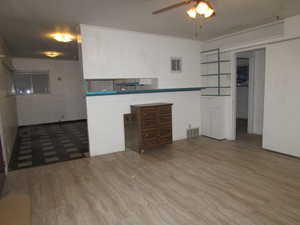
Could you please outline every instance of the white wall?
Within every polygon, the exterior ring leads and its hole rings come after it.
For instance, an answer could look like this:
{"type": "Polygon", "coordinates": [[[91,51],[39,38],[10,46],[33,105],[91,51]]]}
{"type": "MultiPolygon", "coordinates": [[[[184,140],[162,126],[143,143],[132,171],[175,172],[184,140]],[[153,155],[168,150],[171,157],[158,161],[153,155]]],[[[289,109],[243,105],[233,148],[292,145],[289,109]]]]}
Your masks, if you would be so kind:
{"type": "MultiPolygon", "coordinates": [[[[158,84],[159,88],[167,88],[196,87],[201,86],[200,71],[200,60],[201,42],[165,36],[119,30],[85,25],[81,25],[82,47],[82,60],[84,75],[84,79],[125,78],[158,78],[158,84]],[[182,73],[171,73],[170,64],[171,57],[182,57],[182,73]]],[[[175,140],[186,138],[186,129],[189,125],[200,128],[201,123],[200,106],[200,91],[182,92],[128,95],[102,96],[87,97],[88,126],[89,130],[90,150],[92,156],[119,151],[124,151],[125,147],[124,140],[124,133],[123,114],[130,112],[130,105],[135,104],[158,102],[166,102],[173,103],[173,132],[175,140]]]]}
{"type": "Polygon", "coordinates": [[[84,119],[86,118],[86,107],[84,90],[83,85],[83,79],[80,65],[78,61],[44,59],[22,58],[14,58],[13,63],[16,69],[25,71],[48,70],[50,71],[49,75],[50,81],[50,94],[29,95],[17,96],[17,104],[19,125],[27,125],[65,121],[84,119]],[[61,77],[61,81],[57,79],[61,77]]]}
{"type": "MultiPolygon", "coordinates": [[[[260,96],[260,101],[264,97],[263,132],[263,147],[267,149],[298,156],[300,155],[299,140],[299,134],[300,122],[296,115],[299,110],[299,105],[297,99],[296,86],[299,82],[297,74],[300,69],[298,61],[299,55],[299,40],[292,40],[288,39],[300,37],[299,26],[300,28],[300,16],[288,18],[271,29],[264,30],[264,26],[252,29],[252,30],[229,35],[203,43],[203,48],[205,49],[221,47],[221,50],[229,53],[233,55],[243,51],[255,50],[259,49],[266,48],[266,69],[265,92],[265,96],[260,96]],[[257,32],[261,32],[260,36],[257,32]]],[[[235,115],[235,97],[236,91],[233,87],[231,100],[228,103],[228,107],[232,107],[232,114],[224,120],[233,121],[231,116],[235,115]]],[[[235,126],[228,127],[234,139],[235,126]]],[[[233,75],[235,73],[235,62],[232,66],[233,75]]],[[[234,76],[231,84],[235,84],[234,76]]]]}
{"type": "Polygon", "coordinates": [[[164,102],[173,103],[172,111],[173,115],[172,121],[173,125],[173,139],[177,140],[186,138],[186,130],[190,125],[193,127],[201,127],[201,122],[200,118],[201,113],[200,108],[200,91],[194,91],[190,92],[178,92],[162,93],[140,94],[101,96],[95,96],[87,97],[88,121],[89,140],[90,148],[90,153],[92,156],[110,153],[125,150],[123,114],[130,112],[130,105],[158,102],[164,102]]]}
{"type": "Polygon", "coordinates": [[[142,33],[85,25],[81,25],[82,49],[82,56],[84,76],[85,79],[116,78],[131,78],[148,77],[159,78],[158,84],[160,88],[191,87],[196,87],[200,85],[200,79],[199,75],[200,67],[200,46],[201,42],[186,39],[142,33]],[[171,57],[181,57],[183,64],[182,73],[172,73],[170,67],[170,61],[171,57]]]}
{"type": "Polygon", "coordinates": [[[296,15],[298,16],[290,17],[285,19],[284,30],[285,37],[291,37],[300,36],[300,31],[299,27],[300,21],[300,15],[296,15]]]}
{"type": "Polygon", "coordinates": [[[2,56],[0,59],[0,135],[2,138],[1,143],[2,141],[2,148],[4,152],[4,158],[7,167],[12,152],[15,139],[17,131],[17,121],[16,104],[16,100],[15,96],[9,94],[12,77],[12,73],[7,67],[2,64],[3,60],[8,60],[8,64],[11,59],[3,58],[3,57],[8,55],[5,45],[0,37],[0,55],[2,56]]]}
{"type": "MultiPolygon", "coordinates": [[[[81,27],[83,42],[82,47],[84,78],[155,77],[159,78],[159,87],[187,87],[201,85],[201,81],[197,78],[200,73],[199,56],[199,49],[195,48],[195,44],[203,49],[207,49],[219,47],[226,50],[232,61],[230,69],[234,75],[236,65],[234,61],[236,53],[247,50],[266,48],[267,53],[266,57],[267,65],[265,86],[266,90],[264,119],[263,146],[268,149],[299,156],[299,143],[298,145],[300,122],[296,115],[299,110],[295,85],[299,83],[297,76],[298,67],[297,58],[300,51],[298,41],[292,41],[270,44],[270,41],[278,40],[297,35],[291,32],[299,27],[298,20],[294,18],[293,23],[286,20],[237,33],[209,41],[203,44],[192,41],[161,36],[109,29],[83,25],[81,27]],[[171,56],[183,57],[183,74],[172,74],[169,70],[169,60],[171,56]],[[280,125],[286,123],[285,127],[280,125]]],[[[123,123],[119,120],[124,112],[128,112],[130,104],[157,101],[161,99],[168,101],[174,101],[176,105],[178,100],[162,97],[160,93],[158,98],[153,98],[154,95],[140,95],[136,101],[132,100],[137,96],[101,96],[88,98],[89,133],[91,141],[91,149],[93,155],[123,150],[123,132],[118,130],[123,123]],[[112,129],[106,130],[108,126],[99,126],[106,119],[107,123],[113,121],[112,129]],[[107,143],[103,144],[99,139],[103,135],[107,143]],[[105,119],[99,118],[99,113],[105,115],[105,119]],[[122,105],[122,100],[127,103],[122,105]]],[[[233,139],[235,134],[234,122],[235,118],[235,98],[236,90],[232,88],[230,97],[223,97],[215,102],[215,97],[203,98],[210,107],[219,107],[224,114],[220,129],[224,131],[223,136],[228,139],[233,139]]],[[[179,102],[189,102],[185,109],[192,109],[195,103],[198,109],[197,102],[186,96],[179,102]]],[[[202,111],[207,105],[201,104],[199,113],[200,119],[202,111]]],[[[183,119],[186,113],[182,113],[182,117],[178,116],[175,121],[183,119]]],[[[235,86],[234,76],[230,83],[235,86]]],[[[169,93],[172,97],[175,93],[169,93]]],[[[174,133],[180,132],[174,129],[174,133]]],[[[194,124],[198,123],[195,118],[194,124]]],[[[181,94],[179,91],[176,96],[181,94]]]]}
{"type": "Polygon", "coordinates": [[[264,131],[263,147],[268,149],[300,157],[300,144],[299,140],[300,136],[300,120],[299,113],[300,109],[299,90],[300,77],[299,74],[300,67],[299,63],[300,53],[300,40],[294,40],[275,44],[268,46],[266,53],[266,74],[265,97],[264,131]]]}

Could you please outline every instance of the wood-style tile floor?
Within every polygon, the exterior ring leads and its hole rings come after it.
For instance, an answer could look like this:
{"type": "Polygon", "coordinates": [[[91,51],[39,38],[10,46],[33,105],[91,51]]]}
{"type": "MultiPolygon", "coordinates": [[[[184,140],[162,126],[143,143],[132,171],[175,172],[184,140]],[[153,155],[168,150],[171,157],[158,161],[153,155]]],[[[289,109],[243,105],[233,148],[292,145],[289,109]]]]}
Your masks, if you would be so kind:
{"type": "Polygon", "coordinates": [[[174,144],[165,148],[139,155],[134,152],[123,152],[92,158],[86,158],[35,168],[10,172],[8,178],[6,186],[6,193],[28,193],[32,200],[33,225],[96,225],[101,224],[124,225],[279,225],[300,225],[300,159],[290,157],[266,151],[237,142],[224,141],[220,142],[205,138],[201,138],[190,141],[178,141],[174,144]]]}

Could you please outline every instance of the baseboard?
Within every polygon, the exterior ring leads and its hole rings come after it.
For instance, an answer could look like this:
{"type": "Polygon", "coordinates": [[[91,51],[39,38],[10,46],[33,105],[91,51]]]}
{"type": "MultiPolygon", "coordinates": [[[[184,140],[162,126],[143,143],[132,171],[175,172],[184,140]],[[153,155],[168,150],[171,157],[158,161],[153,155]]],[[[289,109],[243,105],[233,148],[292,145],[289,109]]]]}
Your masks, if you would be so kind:
{"type": "Polygon", "coordinates": [[[274,154],[283,156],[291,158],[300,159],[300,157],[298,156],[285,153],[274,150],[269,149],[261,147],[263,151],[266,151],[274,154]]]}
{"type": "Polygon", "coordinates": [[[88,120],[86,119],[80,119],[78,120],[59,121],[55,122],[44,123],[28,125],[23,125],[19,126],[19,128],[30,127],[36,126],[47,125],[63,124],[70,123],[79,122],[83,122],[88,120]]]}

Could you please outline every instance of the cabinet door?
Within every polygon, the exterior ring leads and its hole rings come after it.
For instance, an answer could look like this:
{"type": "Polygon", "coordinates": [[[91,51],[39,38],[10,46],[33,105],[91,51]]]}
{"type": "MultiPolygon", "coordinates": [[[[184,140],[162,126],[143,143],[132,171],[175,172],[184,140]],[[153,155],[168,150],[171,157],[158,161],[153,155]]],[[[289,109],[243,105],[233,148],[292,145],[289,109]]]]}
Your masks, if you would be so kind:
{"type": "Polygon", "coordinates": [[[160,127],[159,132],[159,136],[162,137],[168,137],[172,136],[172,128],[171,126],[167,126],[165,127],[160,127]]]}
{"type": "Polygon", "coordinates": [[[164,127],[160,127],[159,132],[159,140],[160,144],[171,144],[172,142],[172,126],[168,126],[164,127]]]}
{"type": "Polygon", "coordinates": [[[146,129],[157,128],[158,123],[157,116],[157,109],[154,107],[144,107],[146,108],[142,108],[140,113],[141,115],[141,125],[142,129],[146,129]]]}
{"type": "Polygon", "coordinates": [[[145,148],[149,148],[157,146],[159,143],[159,133],[158,129],[149,129],[147,130],[143,130],[141,135],[142,137],[142,147],[145,148]]]}
{"type": "Polygon", "coordinates": [[[208,99],[202,99],[202,102],[201,106],[203,110],[202,115],[202,123],[201,134],[205,136],[220,140],[225,138],[225,111],[223,105],[222,99],[216,99],[210,98],[208,99]]]}
{"type": "Polygon", "coordinates": [[[163,106],[159,107],[158,117],[160,125],[161,126],[171,126],[172,122],[172,115],[171,106],[167,105],[168,106],[163,106]]]}
{"type": "Polygon", "coordinates": [[[210,137],[221,140],[225,138],[224,133],[224,126],[223,113],[220,107],[215,107],[210,110],[210,121],[209,119],[210,126],[210,137]]]}

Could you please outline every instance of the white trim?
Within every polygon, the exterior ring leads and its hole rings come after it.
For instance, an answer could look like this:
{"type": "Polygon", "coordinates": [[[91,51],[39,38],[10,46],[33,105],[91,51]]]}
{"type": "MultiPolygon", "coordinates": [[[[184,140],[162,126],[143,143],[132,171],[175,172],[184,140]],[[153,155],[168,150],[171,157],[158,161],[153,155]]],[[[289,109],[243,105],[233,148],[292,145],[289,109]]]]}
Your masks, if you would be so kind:
{"type": "Polygon", "coordinates": [[[283,20],[279,20],[274,22],[265,24],[258,26],[257,26],[240,31],[228,34],[227,34],[205,41],[205,45],[206,43],[210,43],[216,41],[217,41],[228,38],[243,34],[248,33],[269,27],[280,24],[284,24],[285,21],[283,20]]]}
{"type": "MultiPolygon", "coordinates": [[[[106,26],[101,26],[85,24],[80,24],[80,29],[82,33],[82,27],[84,30],[84,27],[90,27],[97,30],[116,31],[125,32],[129,32],[137,34],[149,35],[151,36],[158,37],[173,38],[171,39],[184,40],[194,42],[201,44],[202,44],[206,41],[197,40],[199,39],[190,38],[186,37],[169,35],[163,34],[154,33],[144,32],[134,30],[110,27],[106,26]]],[[[84,43],[83,39],[81,44],[84,43]]],[[[84,37],[80,37],[82,38],[84,37]]]]}
{"type": "MultiPolygon", "coordinates": [[[[254,112],[255,108],[254,99],[254,83],[255,75],[254,77],[255,69],[255,57],[256,57],[253,53],[253,55],[249,57],[249,84],[248,105],[248,133],[255,133],[254,130],[254,112]]],[[[234,58],[232,61],[233,62],[232,67],[232,94],[233,110],[232,114],[233,118],[232,123],[232,129],[233,127],[232,134],[233,140],[237,139],[236,138],[236,127],[237,105],[237,89],[236,85],[237,73],[236,66],[237,68],[237,61],[238,53],[244,52],[246,51],[237,51],[232,53],[234,58]]],[[[266,52],[266,48],[262,48],[260,47],[258,48],[254,48],[250,51],[257,51],[255,50],[265,49],[266,52]]]]}
{"type": "Polygon", "coordinates": [[[237,103],[236,105],[237,97],[237,90],[236,86],[237,76],[237,53],[233,53],[231,57],[232,64],[231,73],[231,86],[232,106],[232,122],[231,129],[232,127],[231,135],[231,139],[229,140],[236,140],[236,126],[237,108],[237,103]]]}
{"type": "Polygon", "coordinates": [[[253,55],[249,57],[249,70],[248,95],[248,121],[247,132],[251,134],[254,133],[254,112],[255,108],[254,99],[254,91],[255,67],[255,55],[253,55]]]}
{"type": "Polygon", "coordinates": [[[276,38],[263,41],[250,44],[242,46],[234,47],[226,49],[221,50],[220,52],[223,53],[232,51],[236,51],[240,52],[256,50],[257,49],[266,48],[267,45],[269,45],[284,42],[289,41],[296,40],[300,39],[300,36],[295,36],[291,37],[282,38],[276,38]]]}

